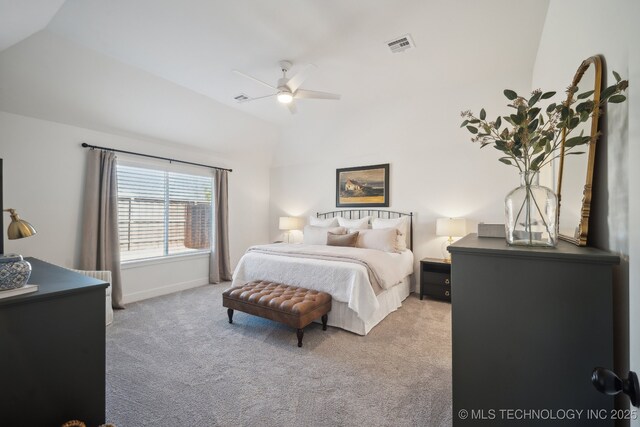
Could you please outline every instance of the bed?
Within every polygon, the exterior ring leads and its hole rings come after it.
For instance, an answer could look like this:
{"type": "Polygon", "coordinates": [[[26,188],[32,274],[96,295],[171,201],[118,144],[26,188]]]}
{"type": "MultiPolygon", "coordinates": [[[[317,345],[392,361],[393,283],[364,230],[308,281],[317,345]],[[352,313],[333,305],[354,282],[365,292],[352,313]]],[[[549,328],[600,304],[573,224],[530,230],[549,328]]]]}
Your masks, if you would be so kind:
{"type": "Polygon", "coordinates": [[[413,214],[383,210],[358,209],[318,213],[315,217],[325,220],[338,217],[353,220],[369,217],[378,224],[388,220],[403,219],[407,226],[406,232],[402,234],[406,247],[394,253],[373,249],[306,244],[288,244],[282,243],[254,246],[248,249],[239,262],[234,272],[232,286],[238,286],[253,280],[265,280],[327,292],[332,295],[333,303],[328,324],[364,336],[389,314],[399,308],[410,293],[413,264],[412,242],[413,214]]]}

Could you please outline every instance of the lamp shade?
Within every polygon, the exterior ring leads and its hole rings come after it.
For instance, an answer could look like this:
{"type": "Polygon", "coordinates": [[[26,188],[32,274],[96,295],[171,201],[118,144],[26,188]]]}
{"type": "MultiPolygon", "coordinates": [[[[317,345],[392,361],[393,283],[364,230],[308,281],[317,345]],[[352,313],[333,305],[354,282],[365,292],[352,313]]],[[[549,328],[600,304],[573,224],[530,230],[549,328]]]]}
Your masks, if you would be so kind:
{"type": "Polygon", "coordinates": [[[282,230],[294,230],[300,228],[298,218],[294,217],[280,217],[279,220],[279,229],[282,230]]]}
{"type": "Polygon", "coordinates": [[[28,222],[24,220],[20,219],[17,213],[14,209],[7,209],[4,211],[8,211],[11,217],[11,222],[8,227],[7,236],[10,240],[19,239],[32,236],[36,234],[35,228],[28,222]]]}
{"type": "Polygon", "coordinates": [[[463,218],[438,218],[436,224],[436,235],[440,236],[457,237],[461,237],[466,235],[466,220],[463,218]]]}

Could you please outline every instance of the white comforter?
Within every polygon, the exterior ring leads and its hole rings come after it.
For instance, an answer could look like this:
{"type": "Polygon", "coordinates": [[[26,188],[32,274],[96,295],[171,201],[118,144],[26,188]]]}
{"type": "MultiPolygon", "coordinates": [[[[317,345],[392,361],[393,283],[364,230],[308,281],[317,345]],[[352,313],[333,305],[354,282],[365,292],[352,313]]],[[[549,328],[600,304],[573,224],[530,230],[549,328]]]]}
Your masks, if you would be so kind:
{"type": "MultiPolygon", "coordinates": [[[[365,266],[351,262],[303,257],[299,258],[286,254],[265,253],[249,250],[240,260],[234,273],[232,286],[237,286],[252,280],[267,280],[327,292],[336,300],[347,304],[364,322],[380,307],[369,278],[369,272],[365,266]]],[[[375,254],[375,266],[372,266],[384,280],[380,285],[385,289],[397,283],[413,272],[413,253],[407,250],[400,253],[389,253],[375,254]]],[[[313,251],[315,245],[298,245],[280,244],[276,245],[263,245],[258,248],[278,248],[283,249],[300,248],[303,252],[313,251]]],[[[360,251],[373,251],[369,249],[335,247],[337,254],[351,253],[356,254],[360,251]]],[[[327,246],[322,246],[322,252],[326,253],[327,246]]]]}

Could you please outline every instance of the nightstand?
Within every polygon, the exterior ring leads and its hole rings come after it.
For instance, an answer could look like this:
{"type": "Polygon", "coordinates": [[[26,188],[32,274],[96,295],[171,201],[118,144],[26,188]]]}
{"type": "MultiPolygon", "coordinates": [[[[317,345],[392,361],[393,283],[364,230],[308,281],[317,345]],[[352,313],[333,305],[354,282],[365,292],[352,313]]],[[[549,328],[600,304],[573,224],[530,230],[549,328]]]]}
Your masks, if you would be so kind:
{"type": "Polygon", "coordinates": [[[441,259],[425,258],[420,261],[420,299],[422,300],[424,295],[442,300],[451,301],[451,264],[441,259]]]}

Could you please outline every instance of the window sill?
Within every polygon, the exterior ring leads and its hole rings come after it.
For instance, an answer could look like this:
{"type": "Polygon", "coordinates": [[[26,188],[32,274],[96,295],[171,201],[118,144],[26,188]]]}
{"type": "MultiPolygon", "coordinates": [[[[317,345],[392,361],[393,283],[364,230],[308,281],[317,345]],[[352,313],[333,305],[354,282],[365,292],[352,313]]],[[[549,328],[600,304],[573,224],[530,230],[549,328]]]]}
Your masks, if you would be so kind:
{"type": "Polygon", "coordinates": [[[205,258],[209,257],[210,251],[202,252],[183,254],[179,254],[160,257],[151,258],[127,261],[121,261],[121,269],[124,270],[150,266],[150,265],[163,264],[183,261],[201,258],[205,258]]]}

